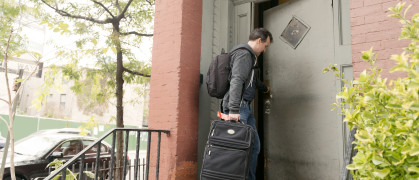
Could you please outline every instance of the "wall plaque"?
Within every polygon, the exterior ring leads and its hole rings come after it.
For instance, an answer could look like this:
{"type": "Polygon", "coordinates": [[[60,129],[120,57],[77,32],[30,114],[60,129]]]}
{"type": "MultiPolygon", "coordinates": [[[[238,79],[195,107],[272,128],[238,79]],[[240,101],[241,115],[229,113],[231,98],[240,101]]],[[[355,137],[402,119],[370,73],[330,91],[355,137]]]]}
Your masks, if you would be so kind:
{"type": "Polygon", "coordinates": [[[292,18],[282,33],[280,37],[281,41],[282,40],[295,49],[297,48],[297,47],[301,42],[304,38],[304,37],[308,32],[310,28],[310,26],[309,26],[302,21],[297,18],[298,17],[293,16],[292,18]]]}

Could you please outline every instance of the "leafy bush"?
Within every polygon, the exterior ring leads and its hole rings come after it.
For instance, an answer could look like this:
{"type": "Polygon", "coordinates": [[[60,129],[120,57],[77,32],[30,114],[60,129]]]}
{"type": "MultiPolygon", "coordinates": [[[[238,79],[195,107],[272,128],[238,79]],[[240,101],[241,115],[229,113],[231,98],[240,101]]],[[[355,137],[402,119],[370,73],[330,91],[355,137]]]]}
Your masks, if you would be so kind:
{"type": "MultiPolygon", "coordinates": [[[[337,95],[338,102],[334,105],[341,108],[344,115],[345,115],[344,122],[347,122],[350,128],[357,128],[355,144],[358,152],[353,158],[353,163],[348,165],[347,169],[352,170],[355,179],[419,179],[419,67],[419,47],[418,43],[419,39],[419,14],[413,15],[411,19],[406,19],[406,14],[411,5],[403,11],[405,3],[400,3],[394,8],[389,9],[394,13],[389,16],[398,18],[403,25],[402,31],[400,39],[410,39],[411,43],[405,49],[403,53],[399,55],[393,55],[391,58],[396,61],[396,65],[391,69],[391,72],[398,71],[406,72],[407,77],[389,81],[380,75],[381,71],[375,64],[377,57],[373,52],[372,48],[368,51],[363,52],[362,59],[370,63],[370,67],[362,72],[358,78],[352,81],[348,82],[336,72],[335,76],[340,80],[347,84],[337,95]]],[[[330,66],[324,69],[325,72],[338,70],[335,66],[330,66]]]]}

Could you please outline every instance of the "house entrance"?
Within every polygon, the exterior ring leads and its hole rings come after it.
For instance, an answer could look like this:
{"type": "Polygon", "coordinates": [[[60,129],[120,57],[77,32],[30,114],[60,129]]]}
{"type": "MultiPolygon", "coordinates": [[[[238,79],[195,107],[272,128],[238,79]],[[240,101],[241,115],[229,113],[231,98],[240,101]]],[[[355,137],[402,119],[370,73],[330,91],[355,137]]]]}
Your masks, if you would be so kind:
{"type": "Polygon", "coordinates": [[[255,9],[256,14],[254,22],[256,27],[264,27],[271,31],[274,37],[274,41],[263,56],[263,60],[260,62],[262,79],[270,86],[272,95],[267,97],[260,93],[255,107],[258,118],[258,129],[262,144],[262,151],[259,160],[258,179],[338,179],[343,166],[344,143],[346,135],[346,130],[342,123],[342,118],[337,111],[331,111],[332,105],[335,101],[336,92],[340,89],[340,83],[334,79],[333,74],[322,74],[322,69],[331,64],[337,64],[345,74],[347,78],[352,78],[352,62],[350,45],[349,18],[349,1],[337,0],[292,0],[274,7],[271,2],[256,4],[255,9]]]}

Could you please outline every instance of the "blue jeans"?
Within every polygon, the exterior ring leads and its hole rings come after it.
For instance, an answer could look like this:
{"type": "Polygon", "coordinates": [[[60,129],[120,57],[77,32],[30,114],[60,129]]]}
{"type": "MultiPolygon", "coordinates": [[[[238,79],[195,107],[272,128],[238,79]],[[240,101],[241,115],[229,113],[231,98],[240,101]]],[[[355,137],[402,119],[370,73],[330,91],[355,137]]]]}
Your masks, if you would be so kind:
{"type": "Polygon", "coordinates": [[[254,144],[251,153],[249,161],[249,180],[256,180],[256,171],[257,161],[258,155],[260,151],[260,141],[257,130],[255,124],[255,118],[250,108],[249,104],[243,101],[241,105],[240,112],[240,120],[244,123],[250,125],[255,131],[254,144]]]}

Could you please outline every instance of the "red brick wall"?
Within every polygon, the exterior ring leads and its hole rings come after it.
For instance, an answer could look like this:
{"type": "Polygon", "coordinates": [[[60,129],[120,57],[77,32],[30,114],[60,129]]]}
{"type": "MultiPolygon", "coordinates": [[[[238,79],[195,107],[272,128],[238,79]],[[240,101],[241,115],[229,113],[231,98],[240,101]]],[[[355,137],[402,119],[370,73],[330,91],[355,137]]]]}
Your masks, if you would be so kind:
{"type": "MultiPolygon", "coordinates": [[[[392,12],[388,10],[389,7],[393,7],[401,0],[351,0],[350,10],[351,20],[351,30],[352,52],[354,77],[358,77],[361,72],[368,67],[368,63],[367,63],[361,59],[361,51],[369,50],[371,46],[378,55],[377,65],[383,69],[382,75],[390,79],[397,79],[397,77],[404,76],[404,74],[399,72],[389,73],[389,69],[393,66],[395,61],[390,59],[391,54],[400,54],[403,50],[402,48],[407,46],[410,41],[406,40],[399,40],[401,24],[399,22],[396,18],[388,17],[392,12]]],[[[413,13],[419,13],[419,0],[406,0],[406,6],[411,4],[413,5],[408,14],[409,19],[413,13]]]]}
{"type": "MultiPolygon", "coordinates": [[[[201,42],[202,8],[202,0],[156,0],[155,25],[153,42],[153,46],[150,95],[150,113],[149,128],[170,130],[170,136],[162,135],[162,139],[160,161],[160,179],[177,179],[181,180],[196,179],[198,122],[199,74],[201,42]]],[[[157,140],[156,136],[152,136],[152,152],[150,174],[150,179],[155,179],[156,146],[157,140]]]]}

